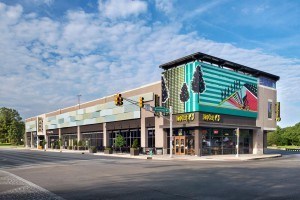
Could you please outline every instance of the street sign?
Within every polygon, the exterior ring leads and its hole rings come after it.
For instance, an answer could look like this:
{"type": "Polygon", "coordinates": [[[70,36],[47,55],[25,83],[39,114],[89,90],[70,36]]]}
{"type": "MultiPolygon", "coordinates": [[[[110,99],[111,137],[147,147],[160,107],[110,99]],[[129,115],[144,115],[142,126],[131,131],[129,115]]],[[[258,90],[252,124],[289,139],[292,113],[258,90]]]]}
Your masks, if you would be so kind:
{"type": "Polygon", "coordinates": [[[166,113],[169,112],[169,109],[164,107],[159,106],[161,107],[154,107],[154,112],[162,112],[166,113]]]}

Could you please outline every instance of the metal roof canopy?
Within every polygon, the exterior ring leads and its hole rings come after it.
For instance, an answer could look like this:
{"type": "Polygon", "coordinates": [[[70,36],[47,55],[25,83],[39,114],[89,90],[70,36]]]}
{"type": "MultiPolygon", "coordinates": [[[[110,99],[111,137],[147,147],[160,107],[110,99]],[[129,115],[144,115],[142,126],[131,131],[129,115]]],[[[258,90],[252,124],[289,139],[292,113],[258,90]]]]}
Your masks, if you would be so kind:
{"type": "Polygon", "coordinates": [[[220,66],[222,66],[239,71],[251,74],[256,77],[260,76],[264,76],[274,80],[277,81],[281,78],[280,77],[269,73],[258,70],[239,64],[229,61],[212,56],[202,53],[198,52],[178,59],[172,61],[161,65],[159,67],[165,70],[167,70],[171,68],[197,60],[203,61],[220,66]]]}

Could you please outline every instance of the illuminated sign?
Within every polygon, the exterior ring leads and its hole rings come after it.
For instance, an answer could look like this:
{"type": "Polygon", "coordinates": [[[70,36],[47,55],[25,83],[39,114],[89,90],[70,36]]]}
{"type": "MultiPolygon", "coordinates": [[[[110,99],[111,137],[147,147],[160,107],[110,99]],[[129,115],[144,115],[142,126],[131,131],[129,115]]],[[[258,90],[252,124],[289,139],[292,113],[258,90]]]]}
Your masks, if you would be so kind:
{"type": "Polygon", "coordinates": [[[38,132],[42,132],[43,130],[43,118],[42,117],[38,117],[38,132]]]}
{"type": "Polygon", "coordinates": [[[177,116],[176,117],[176,121],[179,122],[185,122],[183,121],[189,122],[194,120],[195,118],[195,114],[193,113],[189,113],[191,114],[185,114],[177,116]]]}
{"type": "Polygon", "coordinates": [[[280,102],[277,102],[276,105],[276,111],[275,109],[276,115],[276,121],[281,121],[280,112],[280,102]]]}
{"type": "Polygon", "coordinates": [[[221,116],[218,114],[203,114],[203,119],[204,121],[219,122],[221,121],[221,116]]]}

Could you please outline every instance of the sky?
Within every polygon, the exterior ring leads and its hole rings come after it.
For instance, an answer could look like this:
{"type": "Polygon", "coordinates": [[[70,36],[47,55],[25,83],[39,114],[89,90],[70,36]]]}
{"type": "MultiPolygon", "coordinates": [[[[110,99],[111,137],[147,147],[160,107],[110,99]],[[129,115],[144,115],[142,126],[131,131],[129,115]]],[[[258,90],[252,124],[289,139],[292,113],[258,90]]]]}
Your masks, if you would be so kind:
{"type": "Polygon", "coordinates": [[[277,84],[278,99],[281,103],[281,127],[291,126],[300,121],[300,0],[255,0],[251,1],[229,0],[187,0],[183,1],[153,0],[146,1],[138,0],[18,0],[0,0],[0,107],[7,107],[15,109],[20,113],[23,119],[77,104],[77,95],[81,94],[81,102],[89,101],[119,92],[131,89],[160,80],[161,69],[157,66],[178,58],[197,52],[201,52],[280,76],[280,80],[277,84]]]}

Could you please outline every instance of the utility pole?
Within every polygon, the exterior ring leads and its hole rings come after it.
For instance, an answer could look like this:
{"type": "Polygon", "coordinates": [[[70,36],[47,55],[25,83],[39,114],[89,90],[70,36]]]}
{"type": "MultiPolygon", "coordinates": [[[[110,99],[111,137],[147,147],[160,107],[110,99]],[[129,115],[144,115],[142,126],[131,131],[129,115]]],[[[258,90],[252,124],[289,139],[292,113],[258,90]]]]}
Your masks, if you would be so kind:
{"type": "Polygon", "coordinates": [[[170,121],[170,157],[171,159],[173,155],[173,151],[172,153],[173,149],[172,141],[173,139],[173,127],[172,129],[173,124],[172,113],[173,115],[172,106],[169,107],[170,121]]]}
{"type": "Polygon", "coordinates": [[[78,106],[80,110],[80,97],[83,95],[79,94],[77,95],[78,99],[78,106]]]}
{"type": "Polygon", "coordinates": [[[237,141],[236,148],[237,154],[236,152],[236,157],[239,157],[239,141],[240,131],[238,127],[236,130],[237,141]]]}

